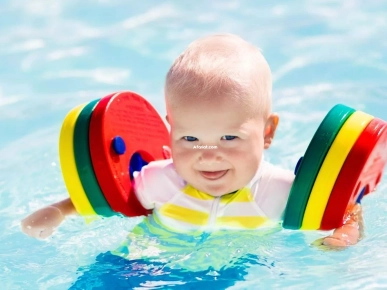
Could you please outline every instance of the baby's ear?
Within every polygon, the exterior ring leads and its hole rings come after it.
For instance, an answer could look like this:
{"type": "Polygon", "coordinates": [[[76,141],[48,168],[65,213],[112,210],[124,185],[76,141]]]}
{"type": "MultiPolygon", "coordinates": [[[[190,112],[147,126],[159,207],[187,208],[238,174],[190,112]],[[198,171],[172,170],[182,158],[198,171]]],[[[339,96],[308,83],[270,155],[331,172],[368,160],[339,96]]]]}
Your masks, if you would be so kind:
{"type": "Polygon", "coordinates": [[[171,149],[169,146],[164,145],[163,148],[163,153],[164,159],[170,159],[172,158],[172,154],[171,149]]]}
{"type": "Polygon", "coordinates": [[[275,132],[277,128],[277,126],[279,122],[279,118],[278,114],[274,113],[273,112],[268,118],[265,125],[264,132],[264,149],[268,149],[270,146],[275,135],[275,132]]]}

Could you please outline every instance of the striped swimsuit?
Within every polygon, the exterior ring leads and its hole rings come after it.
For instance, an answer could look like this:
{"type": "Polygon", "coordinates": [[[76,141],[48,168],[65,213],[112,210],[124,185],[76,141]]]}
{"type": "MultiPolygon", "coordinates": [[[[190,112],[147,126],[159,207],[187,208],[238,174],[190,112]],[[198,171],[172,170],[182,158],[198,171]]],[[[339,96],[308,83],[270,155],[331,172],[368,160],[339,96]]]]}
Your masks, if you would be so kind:
{"type": "Polygon", "coordinates": [[[226,229],[256,229],[281,221],[294,177],[293,172],[279,168],[267,162],[263,161],[252,180],[243,188],[233,193],[226,194],[220,197],[214,197],[198,190],[185,182],[177,173],[171,159],[153,162],[142,168],[141,172],[134,172],[134,184],[137,197],[143,206],[147,209],[153,209],[153,215],[162,225],[174,230],[203,230],[226,229]]]}

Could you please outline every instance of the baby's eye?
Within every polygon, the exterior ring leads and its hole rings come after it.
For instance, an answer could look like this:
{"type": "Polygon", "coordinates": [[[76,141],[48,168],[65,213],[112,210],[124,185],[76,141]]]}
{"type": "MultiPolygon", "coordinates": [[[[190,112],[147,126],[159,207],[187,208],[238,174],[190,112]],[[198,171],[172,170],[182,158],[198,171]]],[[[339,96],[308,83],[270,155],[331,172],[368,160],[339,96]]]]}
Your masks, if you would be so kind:
{"type": "Polygon", "coordinates": [[[237,138],[237,136],[228,135],[222,136],[221,140],[222,139],[223,140],[235,140],[233,139],[237,138]]]}
{"type": "Polygon", "coordinates": [[[184,140],[191,142],[199,140],[195,137],[189,136],[184,136],[184,138],[183,136],[184,140]]]}

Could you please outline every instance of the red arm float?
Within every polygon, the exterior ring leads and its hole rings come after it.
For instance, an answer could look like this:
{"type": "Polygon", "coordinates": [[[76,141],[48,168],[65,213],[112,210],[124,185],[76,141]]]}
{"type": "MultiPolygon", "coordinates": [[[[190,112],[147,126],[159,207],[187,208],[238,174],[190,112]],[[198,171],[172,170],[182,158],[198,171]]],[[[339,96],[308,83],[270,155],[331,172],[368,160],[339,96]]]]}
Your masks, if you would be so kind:
{"type": "Polygon", "coordinates": [[[142,159],[149,163],[154,160],[164,159],[163,150],[163,146],[169,146],[169,134],[165,125],[155,109],[144,99],[140,96],[131,92],[123,92],[102,98],[94,110],[91,118],[89,132],[90,150],[93,167],[100,186],[109,204],[114,211],[127,216],[134,216],[145,215],[150,212],[142,207],[133,190],[129,172],[129,165],[132,155],[137,152],[141,155],[142,159]],[[118,140],[119,145],[112,144],[118,140]]]}
{"type": "Polygon", "coordinates": [[[347,209],[355,204],[360,194],[364,189],[364,196],[375,190],[380,181],[387,159],[387,123],[379,119],[374,118],[361,134],[355,144],[352,148],[339,174],[332,191],[325,210],[320,229],[327,230],[337,228],[343,225],[343,218],[347,209]]]}

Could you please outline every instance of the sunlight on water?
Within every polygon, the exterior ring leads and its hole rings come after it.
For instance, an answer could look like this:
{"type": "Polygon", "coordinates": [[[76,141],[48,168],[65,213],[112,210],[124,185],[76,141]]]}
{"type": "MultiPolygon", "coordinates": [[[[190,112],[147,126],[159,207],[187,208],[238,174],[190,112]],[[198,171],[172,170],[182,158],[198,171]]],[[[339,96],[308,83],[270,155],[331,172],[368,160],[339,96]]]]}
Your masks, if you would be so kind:
{"type": "Polygon", "coordinates": [[[20,231],[20,220],[32,211],[67,197],[59,165],[58,140],[62,119],[73,106],[121,90],[132,90],[146,97],[164,117],[165,111],[162,95],[165,74],[173,59],[195,38],[215,32],[229,32],[238,34],[261,48],[272,69],[274,82],[273,101],[275,110],[281,117],[279,129],[272,148],[265,155],[265,159],[293,170],[298,159],[305,151],[319,123],[333,105],[342,103],[387,120],[387,72],[385,48],[387,44],[385,38],[387,5],[379,1],[298,1],[294,2],[278,1],[274,4],[264,1],[196,1],[189,4],[178,1],[158,2],[157,6],[150,1],[86,1],[62,0],[53,2],[9,0],[0,9],[2,23],[0,37],[0,198],[0,280],[4,289],[89,289],[141,289],[225,289],[364,289],[387,288],[387,235],[385,229],[387,222],[387,186],[385,173],[378,191],[365,198],[363,202],[367,236],[359,244],[343,251],[325,251],[314,248],[309,244],[328,233],[292,231],[273,229],[269,232],[239,233],[228,232],[187,236],[168,232],[149,225],[143,218],[127,219],[116,217],[98,220],[88,224],[80,217],[69,218],[50,239],[39,241],[24,236],[20,231]]]}

